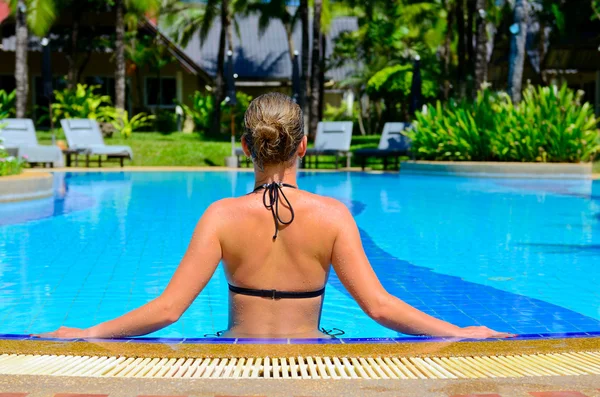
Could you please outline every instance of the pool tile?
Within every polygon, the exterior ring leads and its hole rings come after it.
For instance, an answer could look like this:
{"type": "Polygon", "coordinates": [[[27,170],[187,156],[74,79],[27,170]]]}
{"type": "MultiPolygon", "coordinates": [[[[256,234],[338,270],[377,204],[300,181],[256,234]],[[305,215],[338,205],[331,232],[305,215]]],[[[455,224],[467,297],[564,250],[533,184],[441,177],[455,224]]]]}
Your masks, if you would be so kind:
{"type": "Polygon", "coordinates": [[[339,344],[343,343],[341,339],[336,339],[314,338],[308,338],[306,339],[289,339],[289,343],[292,344],[339,344]]]}
{"type": "Polygon", "coordinates": [[[342,338],[343,343],[349,343],[347,344],[354,343],[376,344],[379,343],[395,343],[395,340],[392,338],[342,338]]]}
{"type": "Polygon", "coordinates": [[[23,340],[30,339],[31,335],[10,334],[0,334],[0,339],[5,340],[23,340]]]}
{"type": "Polygon", "coordinates": [[[284,338],[271,338],[273,339],[265,338],[238,338],[237,340],[237,344],[288,344],[289,340],[290,339],[284,338]]]}
{"type": "Polygon", "coordinates": [[[576,391],[547,391],[545,392],[530,392],[529,394],[534,397],[588,397],[586,395],[576,391]]]}
{"type": "Polygon", "coordinates": [[[186,338],[183,343],[186,344],[235,344],[238,340],[234,338],[186,338]]]}

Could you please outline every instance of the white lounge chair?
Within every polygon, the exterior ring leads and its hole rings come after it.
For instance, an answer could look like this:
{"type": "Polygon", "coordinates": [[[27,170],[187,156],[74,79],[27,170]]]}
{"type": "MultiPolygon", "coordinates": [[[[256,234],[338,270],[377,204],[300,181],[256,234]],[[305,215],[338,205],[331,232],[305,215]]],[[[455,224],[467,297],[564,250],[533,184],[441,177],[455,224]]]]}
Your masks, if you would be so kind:
{"type": "Polygon", "coordinates": [[[0,121],[0,138],[2,138],[2,144],[11,152],[24,159],[30,164],[43,164],[52,166],[62,164],[62,150],[57,146],[51,146],[39,145],[37,139],[34,125],[32,119],[4,119],[0,121]]]}
{"type": "Polygon", "coordinates": [[[102,134],[96,121],[89,119],[62,119],[61,124],[64,131],[70,150],[75,151],[86,156],[86,166],[89,166],[89,160],[90,156],[94,155],[98,156],[98,163],[101,167],[102,160],[102,156],[106,156],[108,160],[113,159],[119,159],[122,168],[125,157],[130,160],[134,158],[132,150],[129,146],[105,145],[102,134]]]}
{"type": "Polygon", "coordinates": [[[315,167],[318,168],[319,162],[318,155],[331,155],[335,156],[335,167],[338,168],[338,163],[339,157],[346,157],[346,166],[350,167],[351,154],[350,149],[352,135],[353,123],[349,121],[347,122],[319,122],[314,147],[307,150],[305,161],[305,166],[310,167],[311,163],[311,157],[315,157],[315,167]]]}
{"type": "Polygon", "coordinates": [[[367,164],[367,159],[372,157],[383,158],[384,171],[387,168],[389,157],[394,159],[396,168],[399,168],[399,157],[403,155],[408,155],[411,147],[409,138],[403,132],[411,128],[411,124],[399,122],[389,122],[384,125],[383,132],[377,149],[360,149],[354,152],[354,155],[360,158],[361,167],[364,170],[367,164]]]}

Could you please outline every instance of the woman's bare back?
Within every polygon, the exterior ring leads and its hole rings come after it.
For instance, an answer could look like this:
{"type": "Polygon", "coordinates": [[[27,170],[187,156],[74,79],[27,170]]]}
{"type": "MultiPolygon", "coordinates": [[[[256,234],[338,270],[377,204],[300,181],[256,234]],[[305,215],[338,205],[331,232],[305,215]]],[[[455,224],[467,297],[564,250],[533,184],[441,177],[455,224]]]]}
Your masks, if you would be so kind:
{"type": "MultiPolygon", "coordinates": [[[[332,250],[337,230],[335,214],[340,204],[334,200],[284,186],[283,191],[294,211],[294,221],[289,225],[278,225],[279,234],[274,240],[275,226],[272,213],[263,203],[263,190],[239,198],[223,200],[217,205],[222,206],[222,212],[230,214],[221,225],[221,235],[222,258],[228,282],[234,286],[253,289],[298,292],[317,291],[325,286],[330,269],[332,250]]],[[[276,299],[241,295],[230,292],[229,337],[323,337],[318,328],[323,296],[301,299],[276,299]]],[[[279,199],[279,217],[285,221],[291,219],[291,212],[284,199],[279,199]]]]}

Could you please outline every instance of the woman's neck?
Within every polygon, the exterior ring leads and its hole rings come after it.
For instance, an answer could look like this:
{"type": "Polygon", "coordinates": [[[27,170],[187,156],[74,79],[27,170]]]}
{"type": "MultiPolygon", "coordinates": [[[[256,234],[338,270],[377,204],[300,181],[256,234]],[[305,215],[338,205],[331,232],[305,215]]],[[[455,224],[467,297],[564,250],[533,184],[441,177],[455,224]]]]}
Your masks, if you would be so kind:
{"type": "Polygon", "coordinates": [[[265,166],[262,170],[255,165],[254,169],[255,173],[255,186],[273,183],[283,183],[297,186],[297,177],[296,179],[297,172],[295,164],[291,166],[284,164],[280,164],[278,165],[273,165],[265,166]]]}

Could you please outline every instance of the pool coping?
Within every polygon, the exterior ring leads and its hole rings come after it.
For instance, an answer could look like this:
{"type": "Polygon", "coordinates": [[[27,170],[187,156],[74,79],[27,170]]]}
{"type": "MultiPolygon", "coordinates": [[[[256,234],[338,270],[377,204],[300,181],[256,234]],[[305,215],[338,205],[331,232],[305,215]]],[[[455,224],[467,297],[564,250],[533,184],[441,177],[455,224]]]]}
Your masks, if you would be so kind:
{"type": "Polygon", "coordinates": [[[20,174],[0,177],[0,203],[13,202],[32,200],[50,197],[53,195],[53,174],[46,172],[25,172],[20,174]]]}
{"type": "Polygon", "coordinates": [[[401,162],[400,173],[407,175],[452,176],[492,178],[513,178],[536,179],[540,178],[555,179],[594,179],[593,163],[566,163],[504,162],[450,161],[420,161],[407,161],[401,162]]]}
{"type": "Polygon", "coordinates": [[[301,355],[320,356],[380,356],[408,357],[502,355],[533,353],[555,353],[575,351],[600,351],[600,332],[582,333],[523,335],[508,339],[473,340],[466,339],[417,337],[413,338],[353,338],[329,340],[325,339],[250,339],[196,338],[186,339],[164,338],[90,339],[78,339],[62,340],[37,338],[27,335],[0,335],[0,354],[58,354],[81,355],[124,355],[140,357],[232,357],[297,356],[301,355]]]}

